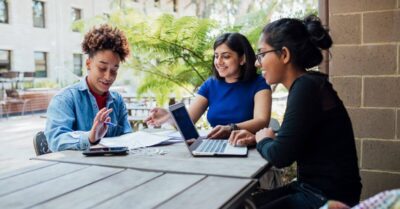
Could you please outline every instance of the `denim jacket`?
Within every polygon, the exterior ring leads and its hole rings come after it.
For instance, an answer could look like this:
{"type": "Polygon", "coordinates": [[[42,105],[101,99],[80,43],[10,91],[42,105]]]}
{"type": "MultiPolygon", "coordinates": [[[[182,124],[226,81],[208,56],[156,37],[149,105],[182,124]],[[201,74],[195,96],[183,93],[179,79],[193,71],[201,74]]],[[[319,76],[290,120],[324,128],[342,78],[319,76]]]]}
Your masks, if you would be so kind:
{"type": "MultiPolygon", "coordinates": [[[[86,77],[80,81],[80,82],[65,88],[53,97],[47,110],[47,120],[46,127],[44,132],[51,151],[74,150],[84,150],[90,147],[89,136],[90,129],[92,128],[94,118],[99,111],[95,98],[89,90],[86,81],[86,77]]],[[[107,109],[113,109],[109,116],[111,118],[111,122],[119,125],[115,127],[109,126],[106,135],[107,137],[118,136],[127,133],[132,132],[132,129],[127,118],[128,116],[127,110],[125,104],[121,95],[116,92],[111,92],[110,90],[106,104],[107,109]]]]}

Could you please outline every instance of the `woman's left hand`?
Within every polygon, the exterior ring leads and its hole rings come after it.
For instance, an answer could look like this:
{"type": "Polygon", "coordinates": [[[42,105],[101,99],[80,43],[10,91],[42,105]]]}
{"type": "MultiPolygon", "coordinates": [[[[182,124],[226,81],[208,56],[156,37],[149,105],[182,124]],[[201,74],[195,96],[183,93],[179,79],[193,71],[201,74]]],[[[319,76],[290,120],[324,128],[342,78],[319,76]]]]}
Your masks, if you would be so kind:
{"type": "Polygon", "coordinates": [[[229,125],[224,125],[226,126],[221,125],[217,125],[217,126],[213,128],[207,136],[207,138],[214,139],[225,139],[229,138],[229,137],[231,133],[231,129],[229,125]]]}
{"type": "Polygon", "coordinates": [[[229,139],[229,143],[234,146],[248,146],[255,145],[256,143],[255,139],[255,135],[248,131],[243,129],[244,130],[237,130],[232,132],[229,139]]]}
{"type": "Polygon", "coordinates": [[[256,133],[256,139],[257,143],[261,141],[262,140],[267,137],[270,138],[274,139],[275,137],[275,136],[274,132],[272,128],[264,128],[262,129],[256,133]]]}

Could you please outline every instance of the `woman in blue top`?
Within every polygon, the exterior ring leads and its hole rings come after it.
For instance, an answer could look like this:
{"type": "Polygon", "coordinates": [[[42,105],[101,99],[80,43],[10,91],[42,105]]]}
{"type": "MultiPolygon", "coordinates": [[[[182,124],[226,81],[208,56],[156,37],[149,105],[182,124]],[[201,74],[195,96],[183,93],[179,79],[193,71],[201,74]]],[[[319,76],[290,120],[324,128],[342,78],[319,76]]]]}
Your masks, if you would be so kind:
{"type": "MultiPolygon", "coordinates": [[[[214,61],[212,67],[214,75],[204,82],[200,88],[196,97],[189,109],[190,116],[195,124],[208,108],[207,118],[210,124],[213,128],[208,135],[209,138],[228,138],[233,130],[244,129],[252,133],[255,133],[268,125],[270,117],[271,105],[271,92],[270,87],[261,76],[257,74],[254,63],[256,59],[255,54],[249,42],[246,37],[238,33],[225,33],[218,37],[214,44],[214,61]]],[[[166,109],[156,108],[151,111],[150,115],[145,121],[150,125],[160,125],[171,119],[166,109]]],[[[255,139],[237,141],[237,145],[251,145],[255,144],[255,139]]]]}

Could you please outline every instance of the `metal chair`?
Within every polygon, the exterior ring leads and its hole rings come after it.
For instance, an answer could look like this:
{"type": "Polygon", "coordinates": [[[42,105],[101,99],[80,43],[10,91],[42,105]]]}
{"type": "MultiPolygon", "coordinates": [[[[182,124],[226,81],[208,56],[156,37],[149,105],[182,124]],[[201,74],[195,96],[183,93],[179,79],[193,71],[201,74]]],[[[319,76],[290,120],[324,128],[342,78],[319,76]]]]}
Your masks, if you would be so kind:
{"type": "Polygon", "coordinates": [[[11,84],[11,88],[13,89],[17,87],[14,87],[14,83],[17,83],[18,81],[19,73],[21,72],[13,71],[8,71],[6,72],[1,73],[0,80],[2,83],[2,88],[4,88],[4,84],[9,83],[11,84]]]}
{"type": "Polygon", "coordinates": [[[37,156],[49,153],[51,153],[51,151],[49,150],[47,141],[43,131],[40,131],[34,136],[33,141],[34,149],[37,156]]]}
{"type": "Polygon", "coordinates": [[[33,88],[34,86],[34,84],[35,72],[21,72],[19,78],[18,82],[17,80],[17,85],[16,85],[18,89],[18,83],[21,83],[20,89],[24,89],[25,87],[25,83],[30,83],[29,88],[33,88]]]}
{"type": "Polygon", "coordinates": [[[277,132],[278,130],[279,132],[280,126],[279,121],[277,119],[273,118],[272,119],[271,117],[270,122],[268,127],[272,128],[273,130],[277,132]]]}
{"type": "MultiPolygon", "coordinates": [[[[17,90],[15,89],[6,89],[6,99],[4,100],[6,104],[5,105],[7,108],[7,116],[8,118],[10,111],[11,113],[11,105],[22,105],[21,115],[24,115],[26,108],[27,103],[31,100],[29,99],[25,99],[21,98],[17,90]]],[[[32,109],[31,107],[31,111],[32,113],[32,109]]]]}

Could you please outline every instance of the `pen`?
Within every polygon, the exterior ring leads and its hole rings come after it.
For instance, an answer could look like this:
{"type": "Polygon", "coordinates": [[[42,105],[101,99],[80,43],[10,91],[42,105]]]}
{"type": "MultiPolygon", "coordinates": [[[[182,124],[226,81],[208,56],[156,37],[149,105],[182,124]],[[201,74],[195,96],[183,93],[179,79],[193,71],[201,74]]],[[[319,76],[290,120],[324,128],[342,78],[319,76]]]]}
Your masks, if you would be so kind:
{"type": "Polygon", "coordinates": [[[118,125],[111,122],[104,122],[105,125],[106,123],[106,125],[115,127],[118,126],[118,125]]]}

